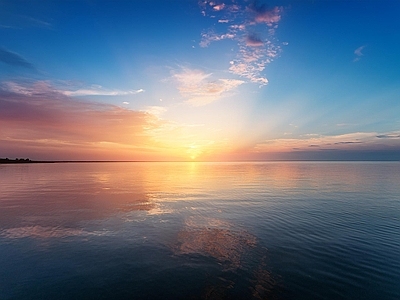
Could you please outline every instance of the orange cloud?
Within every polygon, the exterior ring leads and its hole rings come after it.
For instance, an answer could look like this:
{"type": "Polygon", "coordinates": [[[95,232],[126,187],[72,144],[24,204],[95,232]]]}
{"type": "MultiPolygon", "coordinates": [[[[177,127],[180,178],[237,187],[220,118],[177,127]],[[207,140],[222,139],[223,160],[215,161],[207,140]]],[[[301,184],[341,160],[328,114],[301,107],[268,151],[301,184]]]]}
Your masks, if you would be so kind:
{"type": "Polygon", "coordinates": [[[152,138],[152,130],[160,126],[163,122],[155,116],[146,112],[128,110],[114,105],[75,100],[56,90],[46,82],[39,82],[27,87],[0,90],[0,128],[1,152],[13,156],[12,151],[29,156],[34,153],[41,157],[49,157],[66,159],[89,158],[98,159],[102,157],[106,159],[134,159],[148,158],[149,154],[154,152],[154,142],[152,138]]]}
{"type": "MultiPolygon", "coordinates": [[[[47,82],[40,81],[30,85],[21,85],[14,83],[3,84],[3,89],[0,85],[0,157],[28,157],[35,160],[187,160],[197,159],[205,154],[213,153],[224,148],[224,142],[218,141],[214,137],[210,137],[201,125],[179,124],[164,120],[160,117],[166,109],[158,106],[149,107],[144,111],[135,111],[114,105],[80,100],[75,99],[56,89],[47,82]]],[[[207,82],[208,74],[190,72],[186,74],[176,75],[180,85],[181,93],[186,94],[193,105],[201,105],[216,100],[239,84],[234,81],[222,79],[212,82],[207,82]]]]}

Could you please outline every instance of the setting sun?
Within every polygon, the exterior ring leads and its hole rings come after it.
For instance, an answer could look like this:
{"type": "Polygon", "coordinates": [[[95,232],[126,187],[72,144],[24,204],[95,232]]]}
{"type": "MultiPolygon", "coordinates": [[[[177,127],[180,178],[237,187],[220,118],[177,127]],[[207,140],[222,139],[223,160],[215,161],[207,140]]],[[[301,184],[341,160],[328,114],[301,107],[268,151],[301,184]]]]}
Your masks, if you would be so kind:
{"type": "Polygon", "coordinates": [[[304,3],[249,1],[121,1],[112,6],[110,1],[81,2],[59,1],[34,1],[35,5],[21,5],[22,1],[5,1],[2,5],[0,27],[3,43],[0,48],[0,156],[5,157],[28,157],[41,160],[162,160],[297,160],[400,159],[400,108],[398,84],[400,76],[397,66],[399,47],[397,36],[399,30],[394,12],[398,11],[398,2],[389,2],[384,14],[375,14],[381,8],[375,1],[361,4],[326,1],[304,3]],[[368,15],[379,19],[371,23],[368,15]],[[364,16],[355,23],[354,16],[364,16]],[[320,19],[321,15],[327,16],[325,22],[320,19]]]}
{"type": "Polygon", "coordinates": [[[91,299],[142,300],[270,299],[381,300],[400,300],[400,20],[400,1],[303,0],[0,0],[0,299],[25,300],[29,299],[86,300],[91,299]]]}

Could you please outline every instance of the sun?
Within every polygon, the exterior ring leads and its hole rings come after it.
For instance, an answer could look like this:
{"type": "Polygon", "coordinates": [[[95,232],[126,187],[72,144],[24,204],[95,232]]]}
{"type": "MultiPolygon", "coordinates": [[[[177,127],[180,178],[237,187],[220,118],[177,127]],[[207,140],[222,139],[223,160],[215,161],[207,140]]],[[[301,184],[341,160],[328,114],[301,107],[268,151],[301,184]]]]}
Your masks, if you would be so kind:
{"type": "Polygon", "coordinates": [[[192,144],[188,146],[186,151],[189,156],[191,160],[194,160],[200,156],[203,151],[200,146],[195,144],[192,144]]]}

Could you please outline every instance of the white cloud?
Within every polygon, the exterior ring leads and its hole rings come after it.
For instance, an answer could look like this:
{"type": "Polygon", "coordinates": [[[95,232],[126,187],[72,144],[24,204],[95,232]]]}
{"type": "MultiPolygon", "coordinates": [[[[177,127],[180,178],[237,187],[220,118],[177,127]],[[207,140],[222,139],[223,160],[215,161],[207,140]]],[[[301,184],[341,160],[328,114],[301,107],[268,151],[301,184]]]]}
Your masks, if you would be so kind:
{"type": "Polygon", "coordinates": [[[193,70],[185,68],[178,73],[173,74],[172,78],[176,81],[180,94],[187,99],[186,102],[194,106],[200,106],[208,104],[225,96],[227,92],[234,90],[235,88],[244,83],[243,81],[234,79],[216,79],[212,78],[212,73],[205,73],[200,70],[193,70]]]}
{"type": "Polygon", "coordinates": [[[159,117],[168,110],[167,109],[167,108],[160,106],[148,106],[144,111],[152,115],[159,117]]]}
{"type": "Polygon", "coordinates": [[[212,73],[207,74],[203,72],[200,70],[192,70],[185,68],[184,67],[180,73],[175,73],[173,76],[174,80],[175,79],[179,82],[181,87],[180,92],[185,91],[182,89],[186,89],[186,88],[190,89],[197,86],[206,79],[212,75],[212,73]]]}
{"type": "Polygon", "coordinates": [[[97,85],[92,85],[91,87],[74,90],[68,90],[62,91],[62,93],[68,96],[114,96],[131,95],[138,94],[144,92],[144,90],[143,89],[133,90],[126,90],[128,91],[119,90],[102,88],[104,87],[97,85]]]}
{"type": "Polygon", "coordinates": [[[219,41],[227,39],[233,39],[235,38],[235,34],[231,33],[228,33],[219,35],[212,32],[208,32],[210,33],[204,33],[203,32],[201,41],[199,45],[204,48],[210,46],[208,45],[212,42],[219,41]]]}
{"type": "Polygon", "coordinates": [[[124,90],[107,89],[99,85],[91,85],[90,87],[82,88],[72,89],[70,85],[66,84],[57,84],[57,89],[48,81],[38,81],[31,85],[24,84],[20,84],[15,82],[2,82],[2,88],[13,93],[25,95],[37,95],[42,93],[55,92],[68,96],[111,96],[132,95],[141,93],[146,91],[142,89],[123,91],[124,90]]]}
{"type": "Polygon", "coordinates": [[[353,61],[355,62],[360,60],[363,55],[362,51],[363,51],[366,46],[364,45],[359,47],[354,51],[354,53],[356,56],[353,61]]]}
{"type": "Polygon", "coordinates": [[[355,54],[358,56],[362,56],[363,55],[362,51],[365,47],[366,46],[362,46],[358,48],[354,51],[354,55],[355,54]]]}

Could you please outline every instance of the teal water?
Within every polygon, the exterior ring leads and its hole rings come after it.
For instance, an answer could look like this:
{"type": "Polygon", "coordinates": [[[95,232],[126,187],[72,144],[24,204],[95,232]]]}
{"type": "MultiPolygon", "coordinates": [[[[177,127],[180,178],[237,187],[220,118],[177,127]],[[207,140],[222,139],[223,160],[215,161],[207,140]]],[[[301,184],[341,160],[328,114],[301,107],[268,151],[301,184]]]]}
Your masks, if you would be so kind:
{"type": "Polygon", "coordinates": [[[0,299],[400,299],[400,162],[354,162],[339,163],[327,162],[275,162],[271,163],[85,163],[0,165],[0,299]]]}

